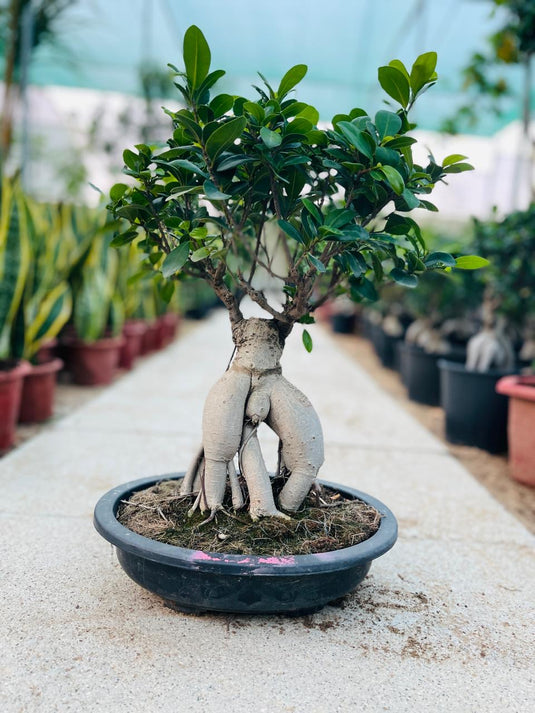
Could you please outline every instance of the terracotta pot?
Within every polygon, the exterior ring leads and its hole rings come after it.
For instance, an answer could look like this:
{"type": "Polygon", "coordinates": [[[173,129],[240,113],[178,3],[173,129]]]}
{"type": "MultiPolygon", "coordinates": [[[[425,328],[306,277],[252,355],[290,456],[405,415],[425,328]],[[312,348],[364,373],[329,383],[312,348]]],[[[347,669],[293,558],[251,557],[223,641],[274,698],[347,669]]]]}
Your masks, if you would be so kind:
{"type": "Polygon", "coordinates": [[[156,350],[157,349],[158,331],[158,322],[146,322],[146,330],[144,334],[142,339],[141,352],[142,355],[145,355],[156,350]]]}
{"type": "Polygon", "coordinates": [[[23,379],[28,370],[29,366],[27,362],[18,363],[16,362],[8,363],[4,362],[1,366],[8,368],[0,368],[0,453],[4,452],[10,448],[14,442],[22,392],[23,379]]]}
{"type": "Polygon", "coordinates": [[[508,430],[510,473],[512,478],[522,483],[535,487],[535,376],[506,376],[499,380],[496,386],[496,391],[501,394],[509,396],[508,430]]]}
{"type": "Polygon", "coordinates": [[[20,423],[35,423],[45,421],[52,416],[57,373],[63,366],[63,361],[58,358],[43,363],[28,366],[28,370],[23,379],[22,394],[19,415],[18,419],[20,423]]]}
{"type": "Polygon", "coordinates": [[[143,338],[148,326],[142,321],[131,320],[125,323],[122,334],[124,340],[120,350],[119,367],[130,370],[133,366],[135,359],[141,354],[143,338]]]}
{"type": "Polygon", "coordinates": [[[120,350],[123,342],[123,337],[112,337],[102,339],[89,343],[76,339],[68,339],[64,342],[66,362],[75,384],[88,386],[109,384],[113,380],[119,361],[120,350]]]}
{"type": "Polygon", "coordinates": [[[176,336],[181,319],[179,314],[174,313],[166,313],[159,318],[159,323],[163,333],[163,338],[164,346],[172,342],[176,336]]]}
{"type": "Polygon", "coordinates": [[[51,339],[43,344],[38,351],[35,358],[37,364],[43,364],[51,361],[55,359],[57,355],[56,350],[58,346],[58,339],[51,339]]]}

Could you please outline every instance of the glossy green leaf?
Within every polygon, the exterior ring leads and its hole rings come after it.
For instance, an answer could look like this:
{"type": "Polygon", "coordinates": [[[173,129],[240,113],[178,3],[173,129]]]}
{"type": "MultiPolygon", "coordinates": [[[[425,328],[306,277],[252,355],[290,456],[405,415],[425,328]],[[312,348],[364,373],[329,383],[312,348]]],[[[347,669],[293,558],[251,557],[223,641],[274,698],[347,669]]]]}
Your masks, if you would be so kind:
{"type": "Polygon", "coordinates": [[[378,73],[379,82],[386,93],[400,104],[405,109],[410,101],[410,88],[409,81],[405,75],[397,68],[393,66],[384,66],[379,68],[378,73]]]}
{"type": "Polygon", "coordinates": [[[400,268],[395,268],[390,272],[390,276],[398,283],[406,287],[412,288],[416,287],[418,283],[418,279],[416,275],[412,275],[408,273],[404,270],[400,268]]]}
{"type": "Polygon", "coordinates": [[[228,94],[221,94],[214,97],[211,101],[209,105],[213,113],[215,118],[218,118],[225,114],[232,109],[234,102],[234,97],[228,94]]]}
{"type": "Polygon", "coordinates": [[[212,200],[224,200],[230,198],[230,195],[225,193],[221,192],[213,182],[209,180],[206,180],[203,185],[204,193],[207,199],[212,200]]]}
{"type": "Polygon", "coordinates": [[[434,76],[437,60],[437,52],[428,52],[419,56],[414,63],[411,69],[410,78],[410,86],[415,96],[424,86],[424,85],[436,78],[434,76]]]}
{"type": "Polygon", "coordinates": [[[474,167],[470,164],[463,162],[458,162],[460,163],[455,163],[444,168],[444,173],[449,174],[454,174],[474,170],[474,167]]]}
{"type": "Polygon", "coordinates": [[[442,166],[445,167],[459,162],[462,161],[467,158],[467,156],[459,154],[452,154],[446,157],[445,157],[442,163],[442,166]]]}
{"type": "Polygon", "coordinates": [[[277,221],[279,226],[284,232],[284,233],[298,242],[303,244],[303,238],[299,232],[292,224],[287,221],[281,219],[277,221]]]}
{"type": "Polygon", "coordinates": [[[396,68],[399,71],[409,80],[409,73],[407,69],[401,60],[396,59],[389,61],[389,66],[396,68]]]}
{"type": "Polygon", "coordinates": [[[311,352],[313,348],[313,342],[311,337],[309,333],[306,329],[304,329],[302,334],[302,338],[303,344],[307,352],[311,352]]]}
{"type": "Polygon", "coordinates": [[[210,50],[206,40],[200,29],[196,26],[192,24],[187,30],[184,37],[183,48],[183,55],[188,81],[190,85],[193,89],[197,89],[206,77],[210,68],[211,56],[210,50]]]}
{"type": "Polygon", "coordinates": [[[286,72],[279,85],[277,92],[278,99],[281,100],[303,79],[306,74],[308,69],[306,65],[302,64],[296,65],[286,72]]]}
{"type": "Polygon", "coordinates": [[[123,183],[117,183],[111,187],[110,192],[110,196],[112,201],[117,201],[121,199],[128,189],[127,185],[123,183]]]}
{"type": "Polygon", "coordinates": [[[490,261],[486,259],[476,255],[469,255],[456,258],[455,263],[455,267],[459,269],[468,270],[473,270],[482,268],[488,266],[490,263],[490,261]]]}
{"type": "Polygon", "coordinates": [[[383,140],[387,137],[393,137],[400,131],[402,124],[401,118],[395,113],[384,110],[377,111],[375,118],[375,124],[381,140],[383,140]]]}
{"type": "Polygon", "coordinates": [[[451,254],[443,252],[432,252],[425,258],[424,263],[426,268],[430,269],[441,266],[447,266],[454,267],[456,264],[456,260],[451,254]]]}
{"type": "Polygon", "coordinates": [[[210,253],[209,249],[206,247],[201,247],[193,252],[190,258],[192,262],[198,262],[208,257],[210,253]]]}
{"type": "Polygon", "coordinates": [[[386,165],[377,169],[382,173],[383,173],[386,179],[396,194],[400,195],[403,194],[405,187],[403,179],[400,173],[396,169],[391,166],[386,165]]]}
{"type": "Polygon", "coordinates": [[[308,255],[307,258],[311,264],[317,271],[321,273],[325,273],[326,271],[326,267],[319,259],[312,255],[308,255]]]}
{"type": "Polygon", "coordinates": [[[373,283],[368,278],[362,277],[351,286],[352,291],[356,292],[359,297],[366,299],[370,301],[375,301],[379,298],[375,287],[373,283]]]}
{"type": "Polygon", "coordinates": [[[321,225],[323,221],[323,216],[318,208],[310,199],[306,198],[302,198],[301,200],[304,206],[314,219],[317,225],[321,225]]]}
{"type": "Polygon", "coordinates": [[[353,123],[344,121],[340,121],[338,124],[338,128],[350,143],[361,153],[370,159],[373,157],[373,152],[369,142],[362,131],[359,131],[353,123]]]}
{"type": "Polygon", "coordinates": [[[260,136],[264,144],[270,149],[278,147],[282,142],[282,136],[278,133],[271,130],[266,127],[262,127],[260,130],[260,136]]]}
{"type": "Polygon", "coordinates": [[[222,125],[211,134],[206,143],[206,152],[213,161],[223,151],[233,145],[237,138],[240,137],[247,123],[245,117],[238,117],[229,121],[222,125]]]}
{"type": "Polygon", "coordinates": [[[161,271],[164,277],[167,278],[179,271],[184,265],[188,259],[190,247],[188,240],[171,251],[164,260],[162,266],[161,271]]]}

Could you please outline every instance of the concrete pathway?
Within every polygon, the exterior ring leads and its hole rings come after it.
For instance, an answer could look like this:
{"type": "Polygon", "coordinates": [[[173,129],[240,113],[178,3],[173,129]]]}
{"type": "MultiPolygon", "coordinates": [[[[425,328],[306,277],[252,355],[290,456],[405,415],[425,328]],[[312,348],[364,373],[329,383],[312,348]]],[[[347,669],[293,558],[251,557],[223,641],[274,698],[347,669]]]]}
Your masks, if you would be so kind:
{"type": "Polygon", "coordinates": [[[394,711],[398,713],[516,712],[535,710],[535,640],[534,633],[535,569],[534,538],[477,484],[444,447],[375,386],[355,363],[339,351],[326,333],[313,327],[314,351],[308,356],[300,342],[300,328],[291,336],[283,362],[285,374],[310,397],[322,419],[327,443],[323,478],[350,484],[383,500],[399,518],[400,538],[394,549],[374,563],[368,579],[339,607],[328,607],[312,617],[295,618],[210,615],[199,617],[177,613],[125,577],[110,546],[92,528],[92,508],[100,495],[115,485],[139,477],[185,469],[198,441],[203,396],[225,368],[232,350],[225,316],[221,312],[123,378],[89,404],[0,461],[0,574],[1,588],[0,710],[6,713],[91,713],[216,712],[317,713],[394,711]]]}

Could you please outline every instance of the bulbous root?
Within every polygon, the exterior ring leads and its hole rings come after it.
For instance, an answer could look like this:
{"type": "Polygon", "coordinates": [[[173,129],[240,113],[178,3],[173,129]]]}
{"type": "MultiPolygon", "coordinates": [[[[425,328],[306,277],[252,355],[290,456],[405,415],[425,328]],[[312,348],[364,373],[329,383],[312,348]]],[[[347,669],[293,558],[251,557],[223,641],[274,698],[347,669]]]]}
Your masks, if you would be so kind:
{"type": "Polygon", "coordinates": [[[280,510],[297,511],[306,497],[323,462],[323,435],[318,417],[307,397],[282,376],[279,363],[282,348],[269,320],[250,319],[240,326],[241,350],[239,344],[236,358],[233,364],[211,389],[206,400],[203,415],[203,442],[190,465],[183,482],[182,493],[199,493],[192,511],[198,506],[203,511],[210,510],[212,516],[222,505],[228,478],[231,486],[233,505],[235,509],[243,507],[244,500],[233,461],[238,456],[240,471],[246,481],[250,502],[249,509],[252,519],[266,516],[287,518],[280,510]],[[261,422],[266,423],[280,438],[279,468],[289,475],[276,505],[269,476],[258,440],[257,429],[261,422]]]}

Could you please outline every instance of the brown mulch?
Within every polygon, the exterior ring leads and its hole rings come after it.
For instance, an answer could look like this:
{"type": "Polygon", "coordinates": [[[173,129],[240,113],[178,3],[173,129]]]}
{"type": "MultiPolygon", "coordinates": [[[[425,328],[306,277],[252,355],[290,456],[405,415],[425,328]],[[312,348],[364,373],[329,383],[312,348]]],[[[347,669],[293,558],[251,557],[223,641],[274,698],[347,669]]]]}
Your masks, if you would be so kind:
{"type": "MultiPolygon", "coordinates": [[[[205,552],[223,552],[230,554],[281,556],[327,552],[352,546],[369,538],[378,530],[381,516],[375,508],[359,500],[346,498],[335,490],[321,487],[311,492],[300,510],[286,518],[270,517],[252,521],[246,509],[235,512],[232,508],[231,492],[228,487],[222,509],[212,518],[196,510],[192,512],[194,496],[180,495],[180,481],[167,480],[135,493],[126,501],[122,501],[117,517],[124,526],[139,534],[164,543],[205,552]]],[[[283,477],[273,480],[273,489],[276,496],[284,483],[283,477]]],[[[245,492],[245,482],[241,485],[245,492]]]]}
{"type": "Polygon", "coordinates": [[[358,362],[383,389],[438,438],[443,441],[449,450],[482,485],[510,512],[521,521],[528,530],[535,533],[535,489],[521,484],[510,478],[507,457],[490,454],[477,448],[450,444],[445,439],[444,411],[439,407],[432,407],[410,401],[397,372],[383,367],[376,355],[371,343],[361,336],[351,335],[333,334],[338,345],[358,362]]]}

